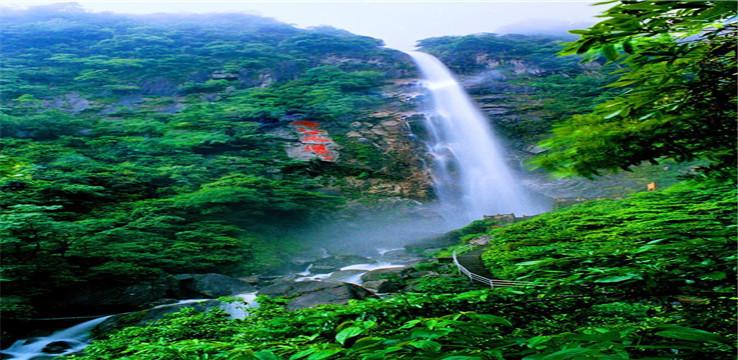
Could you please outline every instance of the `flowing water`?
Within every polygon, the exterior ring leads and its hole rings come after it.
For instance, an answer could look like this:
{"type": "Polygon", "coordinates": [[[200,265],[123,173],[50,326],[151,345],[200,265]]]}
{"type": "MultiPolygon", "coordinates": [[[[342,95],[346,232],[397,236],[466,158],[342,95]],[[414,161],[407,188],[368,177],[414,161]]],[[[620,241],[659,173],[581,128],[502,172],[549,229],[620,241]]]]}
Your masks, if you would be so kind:
{"type": "Polygon", "coordinates": [[[71,354],[81,350],[88,345],[90,331],[109,317],[107,316],[91,320],[54,333],[48,336],[28,339],[19,340],[14,343],[8,348],[0,352],[13,360],[27,360],[35,357],[44,355],[49,356],[55,356],[71,354]]]}
{"type": "Polygon", "coordinates": [[[433,159],[431,170],[437,197],[441,206],[441,212],[449,222],[460,226],[487,215],[515,213],[517,216],[538,214],[549,210],[549,205],[537,195],[525,188],[520,177],[511,169],[506,160],[504,150],[495,135],[487,118],[476,106],[447,67],[440,61],[431,55],[420,52],[409,52],[423,75],[423,84],[430,94],[432,107],[426,118],[427,144],[428,150],[433,159]]]}
{"type": "MultiPolygon", "coordinates": [[[[53,333],[47,336],[18,340],[6,349],[0,351],[0,358],[11,360],[25,360],[46,359],[58,356],[73,354],[84,349],[91,342],[90,333],[94,328],[113,315],[96,318],[53,333]]],[[[231,318],[242,319],[249,315],[248,309],[257,306],[256,299],[256,292],[235,295],[231,297],[242,300],[242,302],[225,303],[221,306],[231,318]]],[[[190,299],[179,301],[175,303],[156,306],[158,308],[209,301],[211,299],[190,299]]]]}

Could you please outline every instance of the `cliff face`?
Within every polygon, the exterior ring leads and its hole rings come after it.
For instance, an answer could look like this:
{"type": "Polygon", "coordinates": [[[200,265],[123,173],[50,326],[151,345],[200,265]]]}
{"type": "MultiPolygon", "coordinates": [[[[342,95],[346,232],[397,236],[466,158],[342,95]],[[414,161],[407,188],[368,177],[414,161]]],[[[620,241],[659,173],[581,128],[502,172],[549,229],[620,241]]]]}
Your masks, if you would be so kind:
{"type": "Polygon", "coordinates": [[[385,97],[390,101],[376,110],[347,124],[329,124],[312,121],[294,121],[285,126],[274,127],[269,133],[278,136],[285,141],[285,150],[289,156],[297,160],[323,163],[322,172],[318,175],[326,191],[359,198],[403,198],[426,201],[433,197],[429,175],[423,163],[424,152],[423,145],[413,137],[410,124],[421,116],[420,112],[408,110],[414,90],[417,85],[413,79],[397,79],[391,81],[382,89],[385,97]]]}

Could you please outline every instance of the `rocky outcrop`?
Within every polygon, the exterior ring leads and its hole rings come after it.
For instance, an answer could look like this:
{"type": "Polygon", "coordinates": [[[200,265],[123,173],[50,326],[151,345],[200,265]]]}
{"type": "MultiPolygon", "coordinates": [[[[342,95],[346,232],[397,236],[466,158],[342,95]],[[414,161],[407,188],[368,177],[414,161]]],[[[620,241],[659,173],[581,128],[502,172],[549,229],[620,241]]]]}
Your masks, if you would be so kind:
{"type": "Polygon", "coordinates": [[[345,163],[359,167],[364,167],[377,175],[370,177],[363,177],[350,176],[345,178],[350,187],[362,189],[367,195],[390,196],[398,196],[417,199],[427,199],[432,197],[431,180],[423,163],[424,145],[420,143],[412,132],[410,123],[418,120],[421,116],[417,112],[397,111],[383,111],[372,114],[368,121],[350,123],[350,129],[343,139],[348,157],[345,163]],[[375,154],[370,157],[371,152],[375,154]]]}
{"type": "Polygon", "coordinates": [[[285,282],[272,285],[259,290],[258,295],[266,295],[274,297],[280,297],[284,296],[291,297],[286,307],[287,310],[296,310],[322,304],[347,304],[349,300],[356,299],[362,299],[376,296],[372,292],[358,285],[341,282],[327,281],[305,281],[301,282],[285,282]]]}
{"type": "Polygon", "coordinates": [[[90,285],[73,289],[68,293],[55,295],[44,308],[51,314],[90,314],[117,313],[144,309],[152,306],[175,302],[179,300],[198,298],[214,298],[256,291],[254,287],[248,283],[239,279],[219,274],[183,274],[171,277],[163,277],[154,281],[145,282],[140,284],[124,286],[100,286],[90,285]]]}
{"type": "Polygon", "coordinates": [[[340,148],[330,136],[327,130],[322,129],[321,123],[313,121],[300,120],[291,122],[290,126],[293,132],[293,136],[297,141],[289,142],[285,149],[290,157],[305,161],[316,159],[327,162],[336,162],[340,153],[340,148]]]}
{"type": "Polygon", "coordinates": [[[175,282],[172,288],[172,295],[178,299],[201,298],[214,298],[255,291],[255,288],[247,282],[239,279],[219,274],[209,273],[211,274],[185,274],[174,276],[173,278],[175,282]]]}
{"type": "Polygon", "coordinates": [[[361,279],[366,282],[372,281],[376,281],[384,279],[393,278],[401,278],[409,272],[413,271],[413,267],[400,267],[396,268],[386,268],[374,270],[370,271],[363,275],[362,275],[361,279]]]}
{"type": "Polygon", "coordinates": [[[64,95],[58,96],[52,99],[43,101],[41,106],[45,109],[56,109],[74,114],[79,113],[92,107],[93,103],[76,92],[72,92],[64,95]]]}
{"type": "Polygon", "coordinates": [[[383,279],[379,280],[366,282],[362,285],[366,288],[374,290],[378,293],[394,293],[404,288],[399,282],[387,279],[383,279]]]}
{"type": "Polygon", "coordinates": [[[172,96],[176,94],[178,89],[179,85],[170,80],[160,76],[156,76],[141,81],[140,85],[141,94],[145,95],[164,96],[172,96]]]}
{"type": "Polygon", "coordinates": [[[371,264],[377,261],[368,258],[356,255],[338,255],[319,259],[312,262],[312,266],[309,268],[311,273],[319,274],[328,273],[339,270],[341,268],[349,265],[358,264],[371,264]]]}
{"type": "Polygon", "coordinates": [[[129,286],[100,286],[90,285],[71,289],[69,293],[56,295],[44,308],[49,314],[100,314],[121,312],[141,309],[147,304],[162,298],[170,297],[171,284],[168,278],[162,278],[158,280],[129,286]]]}

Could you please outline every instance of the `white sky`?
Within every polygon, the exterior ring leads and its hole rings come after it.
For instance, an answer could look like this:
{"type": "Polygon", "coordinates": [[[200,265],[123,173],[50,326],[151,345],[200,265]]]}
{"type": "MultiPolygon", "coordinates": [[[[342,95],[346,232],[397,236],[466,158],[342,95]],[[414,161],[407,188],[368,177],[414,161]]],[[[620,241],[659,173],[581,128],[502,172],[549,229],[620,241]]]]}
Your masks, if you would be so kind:
{"type": "MultiPolygon", "coordinates": [[[[432,1],[316,1],[312,0],[292,1],[251,1],[225,0],[203,1],[151,0],[77,0],[83,8],[93,11],[110,11],[118,13],[155,13],[160,12],[177,13],[241,12],[265,16],[300,27],[327,25],[384,40],[387,46],[404,50],[411,50],[417,40],[436,36],[484,33],[531,32],[531,29],[546,29],[552,27],[571,29],[585,27],[595,22],[594,16],[605,10],[608,6],[591,6],[596,0],[530,0],[432,1]]],[[[2,6],[19,7],[74,1],[22,0],[0,0],[2,6]]]]}

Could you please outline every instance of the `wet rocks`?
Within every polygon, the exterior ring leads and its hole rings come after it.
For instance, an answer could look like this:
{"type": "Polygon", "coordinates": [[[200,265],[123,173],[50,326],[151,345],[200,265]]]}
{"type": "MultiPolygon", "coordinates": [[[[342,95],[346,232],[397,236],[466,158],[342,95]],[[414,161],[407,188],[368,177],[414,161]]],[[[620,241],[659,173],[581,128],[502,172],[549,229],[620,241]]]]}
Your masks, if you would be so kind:
{"type": "Polygon", "coordinates": [[[139,310],[147,308],[152,304],[160,304],[184,299],[201,298],[214,298],[256,291],[252,285],[242,280],[224,275],[211,273],[212,274],[183,274],[171,277],[163,277],[155,280],[133,285],[112,287],[92,284],[84,287],[79,287],[65,294],[57,294],[44,308],[53,314],[95,314],[114,313],[139,310]]]}
{"type": "Polygon", "coordinates": [[[358,285],[340,282],[330,281],[304,281],[302,282],[287,282],[275,284],[261,289],[258,294],[276,297],[289,296],[290,300],[286,307],[287,310],[296,310],[322,304],[347,304],[348,300],[357,299],[362,299],[375,296],[374,293],[358,285]]]}
{"type": "Polygon", "coordinates": [[[49,354],[61,354],[73,348],[75,344],[72,344],[66,341],[60,340],[58,341],[54,341],[49,343],[43,347],[42,352],[49,354]]]}
{"type": "Polygon", "coordinates": [[[313,266],[310,268],[310,272],[316,274],[321,274],[333,272],[339,270],[343,267],[350,265],[362,263],[363,264],[369,264],[376,263],[376,261],[368,258],[356,255],[337,255],[316,260],[312,262],[313,266]]]}
{"type": "Polygon", "coordinates": [[[179,299],[198,298],[214,298],[242,293],[252,292],[256,290],[252,285],[245,281],[235,278],[219,274],[211,273],[207,274],[185,274],[174,276],[175,283],[173,289],[174,297],[179,299]]]}
{"type": "Polygon", "coordinates": [[[394,278],[400,278],[405,276],[403,275],[409,271],[413,271],[413,267],[398,267],[396,268],[386,268],[374,270],[370,271],[363,275],[362,275],[361,279],[366,282],[379,280],[383,279],[394,278]]]}
{"type": "Polygon", "coordinates": [[[388,279],[379,279],[381,280],[363,282],[363,285],[365,288],[374,290],[379,293],[391,293],[396,292],[403,289],[403,285],[400,282],[388,279]]]}

